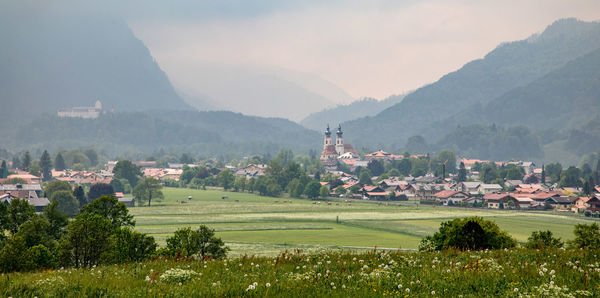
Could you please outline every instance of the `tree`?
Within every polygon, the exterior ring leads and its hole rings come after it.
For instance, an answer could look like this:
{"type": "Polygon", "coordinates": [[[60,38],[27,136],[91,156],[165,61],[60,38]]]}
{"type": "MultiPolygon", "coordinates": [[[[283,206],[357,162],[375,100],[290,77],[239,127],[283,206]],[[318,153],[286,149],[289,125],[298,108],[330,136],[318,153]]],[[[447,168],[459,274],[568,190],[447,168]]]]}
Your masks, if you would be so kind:
{"type": "Polygon", "coordinates": [[[324,185],[320,187],[319,194],[321,198],[328,198],[329,196],[329,188],[325,185],[324,185]]]}
{"type": "Polygon", "coordinates": [[[202,259],[217,259],[226,257],[227,252],[229,248],[224,246],[224,244],[222,240],[214,235],[214,230],[210,229],[206,225],[201,225],[198,230],[193,231],[191,228],[183,228],[176,231],[173,236],[167,238],[167,252],[173,256],[179,254],[187,257],[194,256],[198,256],[202,259]]]}
{"type": "Polygon", "coordinates": [[[23,170],[28,171],[32,161],[31,155],[30,155],[29,151],[27,151],[23,154],[22,161],[21,165],[23,169],[23,170]]]}
{"type": "Polygon", "coordinates": [[[84,206],[81,213],[95,214],[107,219],[110,223],[113,229],[126,226],[129,227],[133,227],[135,224],[135,222],[132,215],[130,215],[127,208],[124,204],[119,202],[114,196],[103,196],[84,206]]]}
{"type": "Polygon", "coordinates": [[[157,244],[156,243],[154,237],[148,235],[133,231],[129,228],[119,228],[110,236],[109,241],[110,245],[105,255],[105,262],[110,263],[114,263],[139,262],[148,259],[156,253],[157,244]]]}
{"type": "Polygon", "coordinates": [[[181,164],[192,164],[194,162],[194,158],[189,154],[187,153],[183,153],[180,158],[179,161],[181,164]]]}
{"type": "Polygon", "coordinates": [[[51,158],[49,154],[45,149],[41,156],[40,160],[40,164],[42,175],[43,180],[45,181],[49,181],[52,177],[52,162],[51,158]]]}
{"type": "Polygon", "coordinates": [[[524,246],[527,248],[532,249],[560,248],[565,244],[558,238],[554,237],[552,232],[549,230],[544,231],[534,231],[528,239],[524,246]]]}
{"type": "MultiPolygon", "coordinates": [[[[403,176],[407,176],[411,173],[412,167],[412,165],[410,160],[407,155],[406,157],[396,163],[395,166],[403,176]]],[[[394,163],[396,162],[395,160],[394,163]]]]}
{"type": "Polygon", "coordinates": [[[0,167],[0,178],[3,179],[7,178],[8,174],[8,168],[5,160],[2,160],[2,163],[0,167]]]}
{"type": "Polygon", "coordinates": [[[544,165],[542,165],[541,181],[542,184],[545,184],[546,182],[546,174],[544,165]]]}
{"type": "Polygon", "coordinates": [[[32,175],[40,177],[42,175],[41,170],[40,162],[37,160],[35,160],[31,162],[29,166],[28,172],[32,175]]]}
{"type": "Polygon", "coordinates": [[[461,160],[460,166],[459,164],[459,169],[457,178],[457,182],[465,182],[467,179],[467,172],[464,164],[461,160]]]}
{"type": "Polygon", "coordinates": [[[51,202],[58,204],[58,210],[63,213],[69,216],[73,216],[75,214],[79,211],[79,203],[76,198],[72,195],[70,191],[59,190],[53,193],[51,197],[49,198],[51,202]]]}
{"type": "Polygon", "coordinates": [[[378,176],[385,172],[383,162],[379,160],[375,159],[373,159],[367,164],[367,168],[372,174],[373,175],[378,176]]]}
{"type": "Polygon", "coordinates": [[[92,148],[88,149],[86,149],[83,153],[88,159],[89,160],[89,164],[91,167],[95,167],[98,163],[99,160],[97,152],[92,148]]]}
{"type": "Polygon", "coordinates": [[[110,185],[112,185],[115,192],[124,192],[124,186],[121,180],[122,179],[112,179],[110,183],[110,185]]]}
{"type": "Polygon", "coordinates": [[[345,187],[344,189],[344,186],[337,186],[339,187],[335,188],[335,193],[342,195],[345,195],[347,191],[345,187]]]}
{"type": "Polygon", "coordinates": [[[82,186],[78,186],[74,189],[73,194],[75,198],[76,198],[79,203],[79,207],[81,208],[88,203],[86,199],[84,190],[82,186]]]}
{"type": "Polygon", "coordinates": [[[304,190],[304,194],[309,198],[312,199],[318,198],[318,197],[320,193],[320,189],[321,185],[320,185],[319,181],[315,180],[311,180],[306,186],[304,190]]]}
{"type": "Polygon", "coordinates": [[[34,266],[33,262],[27,248],[25,240],[19,236],[12,236],[0,251],[0,271],[5,272],[12,272],[32,269],[34,266]]]}
{"type": "Polygon", "coordinates": [[[70,222],[67,228],[67,233],[61,240],[59,246],[60,261],[62,265],[80,267],[90,267],[99,264],[101,257],[107,250],[110,244],[108,240],[111,235],[113,230],[109,220],[97,214],[84,212],[76,217],[74,221],[70,222]]]}
{"type": "Polygon", "coordinates": [[[449,173],[455,173],[456,171],[456,156],[453,151],[447,150],[442,150],[437,154],[437,159],[441,164],[445,163],[446,174],[449,173]]]}
{"type": "Polygon", "coordinates": [[[388,176],[393,177],[398,177],[402,175],[398,169],[394,168],[391,169],[387,172],[388,176]]]}
{"type": "Polygon", "coordinates": [[[233,184],[233,187],[234,191],[245,191],[246,185],[246,177],[240,176],[242,177],[239,177],[235,178],[235,180],[233,184]]]}
{"type": "Polygon", "coordinates": [[[371,185],[372,183],[372,176],[370,170],[366,169],[362,169],[359,176],[359,182],[362,184],[367,185],[371,185]]]}
{"type": "Polygon", "coordinates": [[[15,169],[20,169],[22,165],[20,160],[18,156],[14,156],[12,160],[12,168],[15,169]]]}
{"type": "Polygon", "coordinates": [[[491,183],[493,179],[494,180],[498,178],[499,178],[497,171],[497,168],[495,164],[490,162],[491,163],[486,163],[482,165],[482,168],[480,172],[480,176],[481,180],[485,183],[491,183]]]}
{"type": "Polygon", "coordinates": [[[429,146],[423,136],[417,135],[418,136],[413,136],[408,139],[405,146],[408,152],[409,151],[415,153],[425,153],[429,150],[429,146]]]}
{"type": "Polygon", "coordinates": [[[560,187],[578,187],[582,186],[581,179],[580,181],[581,174],[581,170],[573,166],[571,166],[565,170],[561,173],[561,177],[559,182],[558,185],[560,187]]]}
{"type": "Polygon", "coordinates": [[[506,231],[502,231],[494,222],[478,217],[468,217],[444,222],[440,225],[440,229],[433,236],[429,236],[422,240],[419,249],[422,250],[444,250],[454,248],[464,250],[499,249],[516,247],[517,242],[506,231]]]}
{"type": "Polygon", "coordinates": [[[35,215],[21,225],[18,231],[15,235],[22,237],[25,241],[26,247],[29,248],[38,245],[43,245],[48,248],[54,248],[56,244],[54,237],[48,233],[50,230],[50,224],[46,218],[42,216],[35,215]]]}
{"type": "Polygon", "coordinates": [[[70,192],[72,188],[70,184],[68,182],[57,180],[49,182],[44,185],[44,196],[50,199],[55,192],[60,191],[66,191],[70,192]]]}
{"type": "Polygon", "coordinates": [[[0,247],[4,241],[6,237],[5,232],[5,230],[9,229],[10,225],[9,226],[9,221],[8,208],[6,204],[2,203],[0,203],[0,247]]]}
{"type": "Polygon", "coordinates": [[[562,165],[559,163],[549,163],[545,168],[546,173],[547,177],[549,177],[552,182],[556,182],[560,181],[561,177],[562,169],[562,165]]]}
{"type": "Polygon", "coordinates": [[[44,209],[43,215],[49,223],[49,228],[48,232],[55,240],[59,240],[63,234],[63,229],[68,223],[68,217],[64,214],[58,210],[58,204],[55,202],[48,204],[44,209]]]}
{"type": "Polygon", "coordinates": [[[235,176],[233,174],[229,169],[226,169],[222,171],[217,175],[217,180],[220,186],[221,186],[226,190],[230,189],[232,185],[235,180],[235,176]]]}
{"type": "Polygon", "coordinates": [[[359,184],[356,184],[350,187],[350,192],[351,194],[355,194],[358,193],[361,187],[359,184]]]}
{"type": "Polygon", "coordinates": [[[268,183],[266,189],[266,195],[274,197],[279,197],[281,194],[282,190],[281,186],[274,181],[268,183]]]}
{"type": "Polygon", "coordinates": [[[61,153],[60,152],[56,155],[54,163],[54,167],[56,171],[62,171],[66,169],[66,166],[65,161],[61,153]]]}
{"type": "Polygon", "coordinates": [[[127,179],[131,186],[135,187],[139,181],[142,174],[139,167],[134,164],[128,160],[122,160],[118,161],[113,170],[114,178],[121,179],[127,179]]]}
{"type": "Polygon", "coordinates": [[[593,185],[594,184],[591,176],[589,176],[585,181],[583,184],[582,191],[586,196],[588,196],[592,194],[594,190],[593,185]]]}
{"type": "Polygon", "coordinates": [[[110,196],[114,195],[115,192],[112,186],[112,185],[104,183],[96,183],[91,186],[88,192],[88,202],[91,202],[100,197],[106,195],[110,196]]]}
{"type": "Polygon", "coordinates": [[[142,180],[139,184],[134,187],[133,194],[134,198],[138,201],[138,204],[142,205],[146,202],[148,202],[148,206],[150,206],[153,199],[158,201],[163,200],[164,196],[161,190],[162,186],[159,181],[151,177],[149,177],[142,180]]]}
{"type": "Polygon", "coordinates": [[[600,227],[596,222],[591,224],[577,224],[574,229],[575,238],[569,242],[570,247],[575,248],[598,249],[600,248],[600,227]]]}
{"type": "Polygon", "coordinates": [[[35,210],[33,206],[29,204],[27,200],[21,199],[12,199],[7,209],[8,218],[7,222],[7,226],[10,233],[14,235],[18,230],[21,225],[35,215],[35,210]]]}
{"type": "Polygon", "coordinates": [[[501,177],[506,179],[507,180],[521,180],[525,174],[522,168],[520,167],[514,166],[510,166],[500,171],[502,172],[500,174],[501,177]]]}

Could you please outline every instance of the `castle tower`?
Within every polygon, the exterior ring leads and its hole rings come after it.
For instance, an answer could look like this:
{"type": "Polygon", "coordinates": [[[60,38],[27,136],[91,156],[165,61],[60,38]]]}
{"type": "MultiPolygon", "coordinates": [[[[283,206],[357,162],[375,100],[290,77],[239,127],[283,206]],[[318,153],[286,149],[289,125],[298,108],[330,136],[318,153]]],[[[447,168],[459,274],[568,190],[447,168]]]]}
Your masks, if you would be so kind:
{"type": "Polygon", "coordinates": [[[340,155],[344,154],[344,150],[343,133],[341,127],[341,123],[338,127],[336,134],[336,142],[335,149],[337,154],[340,155]]]}
{"type": "Polygon", "coordinates": [[[324,150],[326,149],[328,145],[332,145],[331,132],[328,124],[326,129],[325,131],[324,146],[324,150]]]}

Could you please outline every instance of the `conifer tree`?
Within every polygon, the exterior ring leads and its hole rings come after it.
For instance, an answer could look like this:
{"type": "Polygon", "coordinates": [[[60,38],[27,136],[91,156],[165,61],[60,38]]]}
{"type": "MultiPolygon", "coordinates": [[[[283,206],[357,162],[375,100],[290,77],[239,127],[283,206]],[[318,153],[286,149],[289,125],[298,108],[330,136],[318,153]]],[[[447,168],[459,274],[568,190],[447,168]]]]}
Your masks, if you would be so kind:
{"type": "Polygon", "coordinates": [[[54,167],[56,171],[61,171],[65,170],[66,167],[64,159],[61,153],[58,153],[55,158],[54,167]]]}
{"type": "Polygon", "coordinates": [[[49,181],[52,177],[52,162],[49,154],[45,149],[40,159],[40,166],[42,174],[42,177],[44,181],[49,181]]]}

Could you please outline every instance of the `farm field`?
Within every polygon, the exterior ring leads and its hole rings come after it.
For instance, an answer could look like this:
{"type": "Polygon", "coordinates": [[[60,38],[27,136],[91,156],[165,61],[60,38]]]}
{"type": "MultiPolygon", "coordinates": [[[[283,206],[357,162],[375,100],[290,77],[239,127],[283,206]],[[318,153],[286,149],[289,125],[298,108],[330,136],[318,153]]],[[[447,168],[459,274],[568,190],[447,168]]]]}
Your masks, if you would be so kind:
{"type": "Polygon", "coordinates": [[[464,216],[479,216],[494,220],[501,228],[506,230],[520,242],[524,242],[533,230],[549,229],[564,240],[571,239],[574,224],[590,222],[587,218],[544,212],[522,212],[502,210],[446,208],[418,205],[390,205],[361,202],[348,203],[340,199],[328,202],[314,203],[308,200],[264,197],[247,193],[224,192],[219,190],[202,190],[175,188],[164,188],[165,199],[148,207],[134,207],[129,210],[135,217],[137,230],[154,236],[160,245],[164,245],[166,237],[170,236],[177,228],[205,224],[216,230],[217,236],[222,238],[231,249],[230,256],[236,256],[241,254],[274,255],[283,250],[301,249],[306,252],[335,248],[368,249],[373,247],[415,249],[422,238],[435,232],[442,221],[464,216]]]}

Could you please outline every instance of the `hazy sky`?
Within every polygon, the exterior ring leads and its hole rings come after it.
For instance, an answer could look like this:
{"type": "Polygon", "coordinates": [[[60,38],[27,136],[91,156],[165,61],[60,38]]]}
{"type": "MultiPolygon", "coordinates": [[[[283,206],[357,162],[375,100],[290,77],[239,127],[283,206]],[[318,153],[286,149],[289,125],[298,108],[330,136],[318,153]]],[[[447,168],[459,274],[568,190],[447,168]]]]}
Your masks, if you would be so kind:
{"type": "Polygon", "coordinates": [[[459,68],[468,61],[482,57],[501,42],[518,40],[540,31],[558,18],[573,17],[588,21],[600,20],[600,0],[537,0],[533,1],[513,0],[492,1],[446,0],[401,1],[379,0],[351,1],[283,0],[185,0],[163,1],[141,0],[122,1],[110,0],[99,2],[104,8],[115,9],[124,15],[138,37],[147,45],[158,62],[176,84],[180,81],[191,81],[186,77],[205,64],[222,64],[282,68],[316,75],[342,88],[353,97],[372,96],[380,99],[431,83],[444,74],[459,68]]]}

